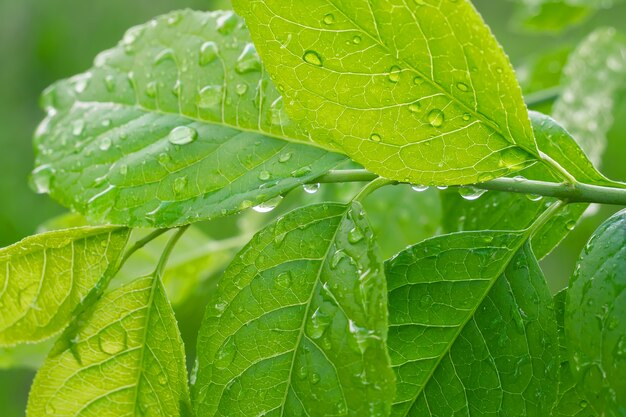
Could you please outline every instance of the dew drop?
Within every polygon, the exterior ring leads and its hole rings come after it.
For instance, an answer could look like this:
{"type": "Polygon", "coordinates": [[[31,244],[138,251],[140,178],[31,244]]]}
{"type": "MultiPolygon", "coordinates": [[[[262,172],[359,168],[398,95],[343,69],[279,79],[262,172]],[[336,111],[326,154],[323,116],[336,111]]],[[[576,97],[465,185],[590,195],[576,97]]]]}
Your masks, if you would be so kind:
{"type": "Polygon", "coordinates": [[[272,103],[270,107],[270,120],[272,125],[279,126],[284,126],[289,123],[289,119],[283,104],[282,97],[280,97],[272,103]]]}
{"type": "Polygon", "coordinates": [[[308,372],[307,368],[303,366],[299,368],[297,374],[299,379],[304,380],[308,376],[308,372]]]}
{"type": "Polygon", "coordinates": [[[584,399],[579,402],[580,409],[581,408],[587,408],[588,404],[588,402],[584,399]]]}
{"type": "Polygon", "coordinates": [[[112,75],[108,75],[104,77],[105,87],[106,88],[108,92],[113,92],[115,88],[115,80],[113,76],[112,75]]]}
{"type": "Polygon", "coordinates": [[[315,183],[311,184],[304,184],[303,187],[304,191],[309,194],[314,194],[318,192],[320,188],[320,184],[318,183],[315,183]]]}
{"type": "Polygon", "coordinates": [[[355,227],[355,228],[351,229],[348,234],[348,241],[353,244],[357,243],[363,239],[364,238],[364,234],[363,233],[360,229],[355,227]]]}
{"type": "Polygon", "coordinates": [[[42,194],[49,193],[50,189],[51,182],[55,172],[54,168],[50,165],[46,164],[39,167],[34,170],[31,175],[31,185],[37,194],[42,194]]]}
{"type": "Polygon", "coordinates": [[[435,187],[439,190],[447,190],[448,188],[448,186],[437,186],[435,187]]]}
{"type": "Polygon", "coordinates": [[[429,187],[424,185],[421,185],[415,184],[411,186],[412,190],[416,191],[417,192],[423,192],[429,189],[429,187]]]}
{"type": "Polygon", "coordinates": [[[370,140],[372,140],[374,142],[381,142],[382,139],[380,135],[376,133],[372,133],[370,136],[370,140]]]}
{"type": "Polygon", "coordinates": [[[457,83],[457,87],[460,91],[465,92],[469,91],[468,85],[462,82],[458,82],[460,83],[457,83]]]}
{"type": "Polygon", "coordinates": [[[216,43],[212,41],[207,42],[203,43],[200,49],[199,60],[199,66],[206,66],[213,62],[217,59],[219,51],[216,43]]]}
{"type": "Polygon", "coordinates": [[[359,35],[353,37],[352,42],[355,44],[360,44],[362,39],[359,35]]]}
{"type": "Polygon", "coordinates": [[[173,49],[169,48],[163,50],[156,55],[154,60],[153,63],[155,66],[159,65],[167,61],[175,61],[175,54],[173,49]]]}
{"type": "Polygon", "coordinates": [[[171,157],[167,153],[163,152],[158,155],[157,160],[161,165],[165,165],[169,163],[171,161],[171,157]]]}
{"type": "Polygon", "coordinates": [[[542,198],[542,196],[541,195],[531,194],[526,194],[526,198],[531,201],[536,202],[541,200],[542,198]]]}
{"type": "Polygon", "coordinates": [[[233,337],[229,336],[225,341],[219,349],[216,355],[214,365],[219,369],[225,369],[233,362],[236,355],[236,345],[233,337]]]}
{"type": "Polygon", "coordinates": [[[197,131],[195,129],[188,126],[180,126],[173,129],[170,133],[168,137],[169,142],[175,145],[185,145],[191,143],[197,139],[198,135],[197,131]]]}
{"type": "Polygon", "coordinates": [[[85,127],[85,122],[82,120],[78,120],[73,123],[72,132],[74,136],[80,136],[84,133],[85,127]]]}
{"type": "Polygon", "coordinates": [[[183,177],[179,177],[174,180],[173,187],[175,193],[177,194],[181,194],[185,189],[187,185],[188,181],[187,177],[185,176],[183,177]]]}
{"type": "Polygon", "coordinates": [[[122,164],[121,166],[120,164],[119,171],[120,175],[124,176],[127,175],[128,171],[128,165],[124,164],[122,164]]]}
{"type": "Polygon", "coordinates": [[[110,138],[108,137],[106,137],[102,139],[99,145],[99,148],[101,151],[105,151],[109,150],[112,144],[112,142],[110,138]]]}
{"type": "Polygon", "coordinates": [[[236,27],[238,23],[237,17],[231,12],[224,12],[217,20],[217,30],[220,34],[224,35],[228,35],[233,32],[236,27]]]}
{"type": "Polygon", "coordinates": [[[296,170],[291,173],[291,176],[297,178],[303,177],[311,173],[312,170],[310,166],[305,166],[296,170]]]}
{"type": "Polygon", "coordinates": [[[409,111],[413,113],[417,113],[419,112],[421,108],[421,104],[418,102],[414,102],[416,103],[413,103],[408,106],[409,111]]]}
{"type": "Polygon", "coordinates": [[[318,53],[314,51],[309,50],[304,53],[303,57],[304,61],[312,65],[321,67],[322,65],[322,59],[318,53]]]}
{"type": "Polygon", "coordinates": [[[163,372],[158,375],[157,380],[160,385],[166,385],[168,381],[167,375],[163,372]]]}
{"type": "Polygon", "coordinates": [[[396,66],[392,66],[389,70],[388,74],[388,78],[390,82],[397,83],[400,79],[400,75],[401,71],[400,67],[396,66]]]}
{"type": "Polygon", "coordinates": [[[56,409],[51,403],[47,402],[45,406],[45,409],[46,415],[52,416],[56,415],[57,411],[56,409]]]}
{"type": "Polygon", "coordinates": [[[315,385],[315,384],[319,383],[321,379],[319,374],[315,373],[312,373],[310,379],[311,384],[315,385]]]}
{"type": "Polygon", "coordinates": [[[274,198],[264,202],[261,204],[253,207],[253,210],[260,213],[265,213],[269,212],[273,210],[279,205],[283,198],[282,196],[278,196],[274,198]]]}
{"type": "Polygon", "coordinates": [[[571,231],[575,229],[576,225],[576,221],[570,221],[566,223],[566,226],[567,230],[571,231]]]}
{"type": "Polygon", "coordinates": [[[438,128],[442,126],[444,122],[445,118],[444,114],[441,110],[437,109],[433,109],[428,113],[427,118],[430,125],[436,128],[438,128]]]}
{"type": "Polygon", "coordinates": [[[262,67],[260,58],[253,43],[247,43],[242,52],[238,58],[235,65],[235,69],[237,73],[242,74],[253,72],[260,72],[262,67]]]}
{"type": "Polygon", "coordinates": [[[290,287],[292,283],[292,279],[291,274],[289,271],[287,271],[280,274],[276,277],[276,285],[281,288],[286,289],[290,287]]]}
{"type": "Polygon", "coordinates": [[[114,337],[107,333],[99,335],[99,344],[101,351],[107,354],[112,355],[118,354],[126,348],[126,336],[125,332],[121,334],[118,334],[114,337]]]}
{"type": "Polygon", "coordinates": [[[334,15],[329,13],[330,14],[326,14],[323,19],[323,23],[326,25],[332,25],[335,21],[335,17],[334,15]]]}
{"type": "Polygon", "coordinates": [[[292,157],[292,153],[290,152],[285,152],[280,155],[278,160],[279,160],[280,163],[284,163],[288,162],[291,158],[292,157]]]}
{"type": "Polygon", "coordinates": [[[157,83],[153,81],[151,82],[150,82],[146,85],[145,92],[146,96],[150,97],[151,98],[155,98],[157,94],[157,83]]]}
{"type": "Polygon", "coordinates": [[[309,337],[314,340],[318,339],[322,337],[332,321],[332,317],[326,314],[318,307],[306,324],[306,332],[309,337]]]}
{"type": "Polygon", "coordinates": [[[336,251],[333,255],[331,259],[330,265],[331,269],[336,269],[342,259],[346,257],[346,255],[342,249],[336,251]]]}
{"type": "Polygon", "coordinates": [[[235,90],[237,95],[241,96],[245,94],[248,90],[248,85],[244,83],[240,83],[236,85],[235,90]]]}
{"type": "Polygon", "coordinates": [[[469,113],[464,113],[462,117],[463,120],[465,121],[469,121],[471,117],[469,113]]]}
{"type": "Polygon", "coordinates": [[[271,176],[270,172],[266,170],[262,170],[258,175],[259,180],[264,181],[270,180],[271,176]]]}
{"type": "Polygon", "coordinates": [[[206,86],[199,92],[197,102],[198,107],[204,109],[219,109],[221,105],[223,98],[223,87],[215,85],[216,86],[206,86]]]}
{"type": "Polygon", "coordinates": [[[459,189],[459,193],[463,199],[470,201],[473,201],[478,199],[487,192],[487,190],[479,189],[471,187],[463,187],[459,189]]]}

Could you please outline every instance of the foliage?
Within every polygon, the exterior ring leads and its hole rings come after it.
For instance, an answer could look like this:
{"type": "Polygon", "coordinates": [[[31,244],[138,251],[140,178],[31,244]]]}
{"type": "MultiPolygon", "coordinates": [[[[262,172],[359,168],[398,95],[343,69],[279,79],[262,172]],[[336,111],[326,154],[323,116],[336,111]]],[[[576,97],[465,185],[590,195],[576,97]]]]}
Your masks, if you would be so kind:
{"type": "MultiPolygon", "coordinates": [[[[147,415],[166,416],[399,416],[506,415],[533,416],[626,415],[626,330],[620,320],[625,314],[626,215],[623,211],[610,218],[591,238],[567,287],[553,297],[538,260],[548,255],[573,230],[591,203],[626,205],[626,184],[609,179],[597,169],[607,146],[615,95],[626,86],[626,41],[612,28],[592,32],[567,58],[551,115],[529,110],[509,59],[469,0],[287,2],[276,0],[233,0],[234,12],[175,11],[130,29],[117,46],[98,55],[89,71],[51,85],[40,100],[47,115],[35,134],[36,161],[30,184],[73,212],[46,222],[40,233],[0,250],[0,367],[39,367],[28,401],[27,416],[147,415]]],[[[524,2],[553,20],[552,7],[588,12],[595,5],[573,1],[524,2]]],[[[530,80],[544,80],[542,63],[530,80]]]]}

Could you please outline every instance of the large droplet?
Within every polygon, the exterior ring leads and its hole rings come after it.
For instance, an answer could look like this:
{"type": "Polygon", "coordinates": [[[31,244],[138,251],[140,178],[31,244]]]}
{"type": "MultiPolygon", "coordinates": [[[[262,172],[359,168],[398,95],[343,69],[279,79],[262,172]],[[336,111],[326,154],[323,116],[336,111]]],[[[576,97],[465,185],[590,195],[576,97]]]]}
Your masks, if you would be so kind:
{"type": "Polygon", "coordinates": [[[111,334],[109,331],[104,333],[100,334],[98,341],[99,341],[99,346],[102,352],[111,355],[117,354],[126,349],[126,332],[115,332],[115,334],[111,334]]]}
{"type": "Polygon", "coordinates": [[[390,82],[396,83],[400,80],[401,68],[397,66],[393,66],[389,69],[388,74],[388,78],[390,82]]]}
{"type": "Polygon", "coordinates": [[[412,190],[416,191],[417,192],[423,192],[427,190],[428,190],[429,187],[425,185],[423,185],[415,184],[411,186],[412,190]]]}
{"type": "Polygon", "coordinates": [[[217,20],[217,30],[220,34],[225,35],[232,33],[237,26],[238,22],[237,16],[233,13],[229,11],[225,11],[217,20]]]}
{"type": "Polygon", "coordinates": [[[314,194],[318,192],[320,188],[320,184],[318,183],[315,183],[311,184],[304,184],[303,187],[304,191],[309,194],[314,194]]]}
{"type": "Polygon", "coordinates": [[[156,66],[168,61],[176,62],[175,61],[175,54],[174,50],[170,48],[166,48],[158,53],[155,57],[153,63],[156,66]]]}
{"type": "Polygon", "coordinates": [[[216,110],[221,109],[221,105],[223,100],[223,87],[217,85],[205,86],[200,92],[199,91],[197,102],[198,107],[202,109],[211,109],[216,110]]]}
{"type": "Polygon", "coordinates": [[[445,120],[445,118],[444,114],[441,110],[437,109],[433,109],[428,113],[427,117],[428,123],[432,126],[436,128],[438,128],[442,126],[445,120]]]}
{"type": "Polygon", "coordinates": [[[244,95],[248,90],[248,85],[244,83],[240,83],[236,85],[235,90],[236,94],[240,96],[244,95]]]}
{"type": "Polygon", "coordinates": [[[173,129],[170,133],[168,138],[169,142],[175,145],[185,145],[190,143],[196,140],[198,136],[197,132],[194,128],[187,126],[180,126],[173,129]]]}
{"type": "Polygon", "coordinates": [[[247,43],[242,52],[238,58],[235,65],[235,69],[237,73],[242,74],[252,72],[260,72],[262,67],[260,58],[257,52],[255,46],[251,43],[247,43]]]}
{"type": "Polygon", "coordinates": [[[34,190],[39,194],[49,193],[52,177],[54,176],[55,172],[54,168],[50,165],[46,164],[36,168],[31,175],[31,185],[34,190]]]}
{"type": "Polygon", "coordinates": [[[371,343],[376,340],[380,340],[380,338],[376,335],[374,331],[357,325],[353,320],[349,320],[348,328],[354,339],[354,343],[352,344],[353,350],[360,352],[362,355],[366,351],[370,344],[371,343]]]}
{"type": "Polygon", "coordinates": [[[109,150],[112,144],[111,138],[109,137],[105,137],[100,141],[99,148],[100,150],[105,151],[109,150]]]}
{"type": "Polygon", "coordinates": [[[355,227],[355,228],[351,229],[348,234],[348,241],[353,244],[357,243],[363,239],[364,238],[364,234],[363,233],[359,228],[355,227]]]}
{"type": "Polygon", "coordinates": [[[472,187],[463,187],[459,189],[459,193],[463,199],[470,201],[472,201],[476,200],[486,193],[487,191],[488,190],[474,188],[472,187]]]}
{"type": "Polygon", "coordinates": [[[272,125],[279,126],[284,126],[289,123],[289,119],[286,111],[284,107],[282,97],[280,97],[271,104],[270,109],[270,121],[272,125]]]}
{"type": "Polygon", "coordinates": [[[326,14],[323,19],[323,23],[326,25],[332,25],[335,21],[335,17],[334,15],[329,13],[330,14],[326,14]]]}
{"type": "Polygon", "coordinates": [[[199,60],[199,64],[202,66],[206,66],[213,62],[217,59],[219,51],[216,43],[212,41],[207,42],[203,43],[200,49],[199,60]]]}
{"type": "Polygon", "coordinates": [[[236,355],[236,345],[233,336],[229,336],[225,341],[219,349],[215,357],[214,365],[219,369],[225,369],[233,362],[236,355]]]}
{"type": "Polygon", "coordinates": [[[382,139],[380,135],[376,133],[372,133],[370,136],[370,140],[372,140],[374,142],[381,142],[382,139]]]}
{"type": "Polygon", "coordinates": [[[271,174],[269,171],[265,170],[261,170],[258,175],[259,180],[263,181],[267,181],[271,178],[271,174]]]}
{"type": "Polygon", "coordinates": [[[269,212],[273,210],[279,205],[283,198],[283,197],[279,195],[279,196],[264,202],[259,205],[253,207],[253,210],[260,213],[265,213],[269,212]]]}
{"type": "Polygon", "coordinates": [[[185,189],[187,185],[188,181],[187,177],[185,176],[183,177],[179,177],[174,180],[173,188],[175,193],[177,194],[181,194],[185,189]]]}
{"type": "Polygon", "coordinates": [[[277,286],[281,288],[286,289],[290,287],[292,282],[291,272],[287,271],[282,273],[281,273],[277,276],[275,281],[277,286]]]}
{"type": "Polygon", "coordinates": [[[332,321],[332,317],[331,317],[321,310],[321,308],[317,308],[316,310],[307,322],[305,330],[308,336],[312,339],[318,339],[322,337],[332,321]]]}
{"type": "Polygon", "coordinates": [[[280,155],[278,159],[280,163],[285,163],[289,161],[293,155],[291,152],[285,152],[280,155]]]}
{"type": "Polygon", "coordinates": [[[418,102],[416,102],[409,105],[408,108],[411,113],[417,113],[420,111],[421,107],[420,103],[418,102]]]}
{"type": "Polygon", "coordinates": [[[323,64],[322,58],[321,57],[317,52],[309,50],[304,53],[303,57],[304,61],[312,65],[321,67],[323,64]]]}

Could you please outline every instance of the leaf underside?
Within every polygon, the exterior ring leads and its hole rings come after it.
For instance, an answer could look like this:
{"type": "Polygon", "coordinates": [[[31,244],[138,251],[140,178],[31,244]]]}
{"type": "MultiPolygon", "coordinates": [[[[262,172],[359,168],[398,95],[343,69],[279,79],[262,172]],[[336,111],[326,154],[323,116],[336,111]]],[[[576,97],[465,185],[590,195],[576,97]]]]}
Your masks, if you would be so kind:
{"type": "Polygon", "coordinates": [[[0,346],[9,346],[25,342],[38,342],[57,334],[67,326],[75,309],[109,269],[113,268],[126,244],[130,232],[126,229],[107,227],[87,227],[50,232],[29,237],[13,245],[0,250],[0,333],[0,346]]]}
{"type": "Polygon", "coordinates": [[[37,159],[32,183],[38,191],[50,193],[56,200],[96,221],[134,226],[169,227],[226,215],[272,199],[327,172],[346,158],[320,149],[268,137],[283,137],[287,131],[297,130],[286,116],[280,96],[269,81],[240,18],[229,12],[204,12],[182,11],[163,16],[147,24],[130,29],[118,46],[99,55],[92,69],[85,73],[57,83],[47,90],[42,101],[49,115],[39,128],[35,140],[37,159]]]}

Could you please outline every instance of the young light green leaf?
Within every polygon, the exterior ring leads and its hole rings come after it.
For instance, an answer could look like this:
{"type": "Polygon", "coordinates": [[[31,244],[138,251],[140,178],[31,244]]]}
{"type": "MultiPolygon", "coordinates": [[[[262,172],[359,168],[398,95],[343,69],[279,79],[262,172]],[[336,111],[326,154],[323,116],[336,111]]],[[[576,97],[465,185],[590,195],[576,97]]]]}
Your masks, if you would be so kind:
{"type": "Polygon", "coordinates": [[[586,397],[597,413],[603,416],[622,416],[626,411],[626,333],[626,273],[626,210],[622,210],[604,223],[594,234],[583,251],[575,272],[571,279],[567,296],[565,316],[565,330],[568,341],[572,372],[577,383],[581,385],[586,397]]]}
{"type": "Polygon", "coordinates": [[[485,181],[523,168],[537,159],[538,153],[520,89],[508,59],[470,2],[466,0],[452,1],[427,0],[413,1],[384,0],[375,2],[359,0],[349,2],[316,0],[295,3],[278,0],[236,0],[232,2],[236,11],[244,17],[267,70],[284,95],[286,108],[293,119],[306,127],[312,140],[346,154],[369,170],[387,178],[421,184],[464,184],[485,181]]]}
{"type": "Polygon", "coordinates": [[[614,95],[621,88],[626,87],[626,39],[612,27],[595,31],[585,39],[571,56],[565,68],[562,82],[563,91],[559,99],[554,105],[553,115],[573,136],[594,164],[599,165],[607,145],[607,132],[613,124],[614,95]]]}
{"type": "Polygon", "coordinates": [[[53,336],[63,330],[71,320],[74,310],[104,275],[112,271],[126,244],[129,233],[127,229],[112,227],[85,227],[46,233],[29,237],[13,245],[0,250],[0,312],[0,346],[9,346],[25,342],[37,342],[53,336]]]}
{"type": "Polygon", "coordinates": [[[5,348],[0,348],[0,370],[20,368],[37,370],[41,366],[46,356],[53,344],[51,339],[46,341],[34,344],[28,344],[5,348]]]}
{"type": "Polygon", "coordinates": [[[195,387],[194,406],[198,416],[314,415],[369,416],[388,415],[394,392],[394,379],[386,349],[387,321],[387,302],[383,267],[374,244],[372,232],[359,203],[314,205],[293,211],[262,231],[242,251],[224,274],[212,303],[208,307],[199,338],[198,348],[199,358],[195,387]]]}
{"type": "MultiPolygon", "coordinates": [[[[450,191],[443,196],[444,217],[444,229],[448,231],[497,229],[498,230],[522,230],[529,226],[554,200],[537,196],[502,192],[488,192],[475,201],[467,201],[460,196],[458,192],[450,191]]],[[[539,148],[572,174],[580,182],[604,186],[624,188],[624,184],[609,180],[596,169],[570,134],[554,120],[548,116],[534,112],[530,113],[539,148]]],[[[537,232],[533,240],[533,250],[540,259],[549,253],[575,226],[577,222],[587,208],[589,204],[572,204],[567,206],[554,216],[537,232]]],[[[544,166],[537,164],[521,172],[520,182],[526,179],[550,181],[559,181],[544,166]]]]}
{"type": "Polygon", "coordinates": [[[37,374],[30,394],[27,413],[28,417],[49,416],[151,416],[174,417],[184,415],[190,408],[183,347],[172,310],[159,278],[155,276],[147,276],[110,292],[85,312],[84,321],[73,342],[72,347],[49,357],[37,374]]]}
{"type": "Polygon", "coordinates": [[[390,328],[388,345],[398,385],[392,416],[481,416],[516,415],[543,417],[548,416],[556,397],[558,346],[556,323],[550,310],[552,300],[544,278],[528,244],[520,248],[526,239],[525,234],[513,232],[465,232],[431,239],[406,250],[386,264],[389,293],[390,328]]]}
{"type": "Polygon", "coordinates": [[[589,404],[583,393],[581,385],[576,383],[571,371],[570,366],[568,343],[565,332],[564,323],[565,306],[567,290],[562,290],[554,296],[554,306],[558,328],[559,343],[560,351],[559,355],[560,359],[558,392],[557,401],[552,412],[552,417],[598,417],[590,408],[589,404]]]}
{"type": "Polygon", "coordinates": [[[33,186],[40,192],[48,192],[60,202],[94,220],[134,226],[168,227],[222,216],[268,201],[319,176],[346,158],[307,146],[270,138],[296,136],[298,131],[285,115],[281,97],[267,78],[241,19],[229,12],[208,13],[184,11],[162,16],[147,24],[130,29],[118,46],[99,55],[88,72],[58,83],[47,90],[42,101],[49,114],[36,134],[37,167],[33,173],[33,186]]]}

